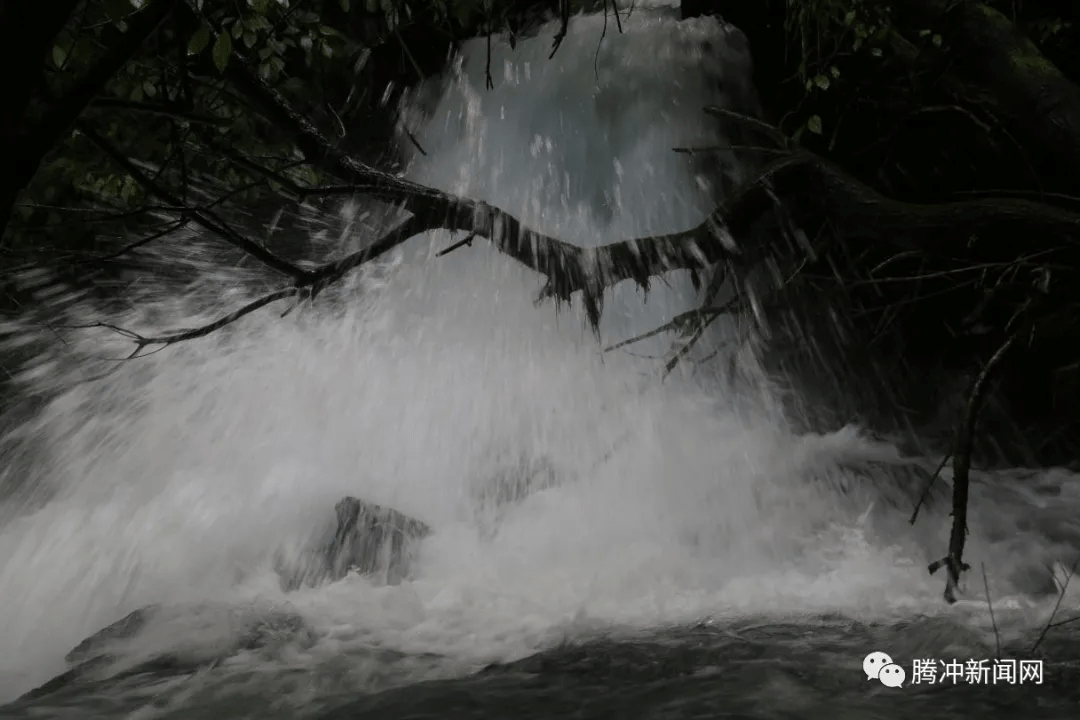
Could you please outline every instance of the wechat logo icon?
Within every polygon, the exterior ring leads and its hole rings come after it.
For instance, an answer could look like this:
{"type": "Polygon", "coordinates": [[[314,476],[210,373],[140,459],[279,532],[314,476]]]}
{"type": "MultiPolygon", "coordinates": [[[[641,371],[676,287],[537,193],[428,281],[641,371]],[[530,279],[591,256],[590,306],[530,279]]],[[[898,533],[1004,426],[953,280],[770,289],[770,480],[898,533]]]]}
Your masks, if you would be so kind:
{"type": "Polygon", "coordinates": [[[889,655],[883,652],[875,651],[867,655],[863,661],[863,669],[867,680],[877,680],[887,687],[896,688],[902,687],[906,679],[906,673],[904,669],[893,661],[889,655]]]}

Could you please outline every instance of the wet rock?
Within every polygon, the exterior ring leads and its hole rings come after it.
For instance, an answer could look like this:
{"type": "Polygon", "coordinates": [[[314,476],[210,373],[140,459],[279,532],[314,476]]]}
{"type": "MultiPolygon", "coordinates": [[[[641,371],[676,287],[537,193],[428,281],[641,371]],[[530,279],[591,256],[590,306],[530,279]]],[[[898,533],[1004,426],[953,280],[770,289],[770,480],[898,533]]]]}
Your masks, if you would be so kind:
{"type": "Polygon", "coordinates": [[[294,590],[304,586],[313,586],[342,579],[350,572],[376,577],[389,584],[397,584],[408,576],[410,562],[420,541],[431,533],[429,525],[395,510],[352,497],[345,497],[335,505],[337,521],[333,535],[316,544],[314,548],[302,554],[299,562],[291,567],[286,563],[280,563],[278,569],[284,590],[294,590]]]}
{"type": "Polygon", "coordinates": [[[19,701],[32,700],[60,693],[77,693],[91,686],[99,689],[104,685],[112,685],[134,677],[164,678],[189,673],[245,651],[275,652],[288,643],[308,647],[316,641],[315,633],[298,614],[286,611],[204,605],[166,610],[154,604],[135,611],[87,638],[67,654],[68,670],[22,696],[19,701]]]}
{"type": "Polygon", "coordinates": [[[522,457],[515,462],[506,464],[472,489],[472,498],[476,521],[483,536],[489,539],[496,535],[507,511],[534,494],[560,485],[561,479],[553,464],[545,458],[534,458],[522,457]]]}
{"type": "Polygon", "coordinates": [[[131,613],[87,638],[74,648],[65,656],[65,660],[71,665],[75,666],[98,657],[108,655],[111,647],[135,637],[160,610],[160,606],[154,605],[142,608],[131,613]]]}
{"type": "Polygon", "coordinates": [[[1059,583],[1056,577],[1053,565],[1049,563],[1031,562],[1014,569],[1009,573],[1008,582],[1015,592],[1031,597],[1052,597],[1058,595],[1060,591],[1059,583]]]}

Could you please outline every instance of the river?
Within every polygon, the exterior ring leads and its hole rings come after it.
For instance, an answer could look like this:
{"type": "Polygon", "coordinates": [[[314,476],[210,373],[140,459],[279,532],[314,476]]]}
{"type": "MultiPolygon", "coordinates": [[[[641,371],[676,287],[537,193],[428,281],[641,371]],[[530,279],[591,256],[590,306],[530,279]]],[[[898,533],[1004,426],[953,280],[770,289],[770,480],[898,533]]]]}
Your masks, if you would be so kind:
{"type": "MultiPolygon", "coordinates": [[[[945,481],[913,526],[907,522],[934,458],[903,458],[895,447],[851,427],[802,435],[784,414],[783,390],[763,374],[750,345],[736,355],[737,378],[703,367],[661,379],[654,369],[673,338],[665,334],[622,352],[601,353],[602,346],[648,330],[698,302],[689,278],[676,273],[647,294],[625,285],[608,294],[599,344],[579,310],[534,303],[541,279],[481,242],[436,257],[456,239],[432,232],[288,317],[270,308],[225,332],[123,364],[124,340],[104,330],[69,332],[31,361],[19,379],[26,392],[49,398],[34,413],[6,425],[4,482],[15,488],[0,508],[0,699],[3,718],[742,718],[1075,717],[1080,697],[1080,622],[1053,626],[1030,653],[1045,626],[1080,614],[1080,581],[1057,593],[1080,546],[1080,478],[1059,468],[975,473],[967,560],[973,565],[956,606],[942,603],[943,579],[925,568],[946,550],[949,516],[945,481]],[[431,525],[408,579],[394,586],[354,574],[336,583],[285,592],[275,573],[275,559],[302,547],[344,494],[392,506],[431,525]],[[65,653],[99,629],[149,604],[160,610],[141,632],[120,644],[107,671],[48,693],[22,696],[66,670],[65,653]],[[555,481],[490,517],[477,500],[484,483],[513,482],[540,462],[555,481]],[[864,657],[884,651],[905,676],[897,688],[866,675],[864,657]]],[[[409,98],[404,117],[419,143],[407,173],[417,181],[493,202],[547,233],[585,245],[686,228],[701,221],[716,194],[690,159],[672,149],[725,143],[704,104],[754,110],[746,46],[715,18],[678,21],[671,9],[639,8],[617,28],[601,14],[575,17],[563,48],[549,61],[552,25],[512,49],[496,39],[490,64],[495,88],[486,90],[486,41],[472,41],[438,85],[409,98]]],[[[125,311],[84,303],[67,310],[73,319],[100,317],[139,327],[188,326],[239,300],[229,269],[218,269],[188,298],[142,286],[125,311]]],[[[330,222],[345,246],[363,243],[379,215],[349,204],[330,222]]],[[[715,347],[744,334],[731,322],[706,339],[715,347]]]]}

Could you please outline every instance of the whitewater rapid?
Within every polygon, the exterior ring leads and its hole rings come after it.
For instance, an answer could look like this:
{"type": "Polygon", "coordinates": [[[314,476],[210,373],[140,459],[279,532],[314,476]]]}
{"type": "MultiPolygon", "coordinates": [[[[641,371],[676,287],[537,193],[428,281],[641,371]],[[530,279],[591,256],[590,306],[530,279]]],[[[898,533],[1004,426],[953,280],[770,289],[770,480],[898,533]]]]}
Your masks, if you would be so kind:
{"type": "MultiPolygon", "coordinates": [[[[880,469],[905,463],[894,448],[847,428],[817,437],[793,434],[749,350],[740,356],[744,382],[735,389],[707,373],[656,380],[654,362],[624,353],[601,353],[579,310],[533,303],[541,279],[480,242],[436,258],[455,238],[437,232],[413,239],[395,256],[285,318],[271,308],[225,332],[116,367],[107,358],[125,355],[124,341],[106,332],[73,332],[32,362],[21,380],[53,399],[12,436],[5,481],[37,489],[1,513],[0,549],[0,702],[12,699],[64,670],[64,654],[88,634],[152,602],[171,607],[167,620],[136,640],[132,655],[179,648],[209,655],[234,632],[236,614],[294,611],[312,628],[305,641],[236,656],[200,677],[209,685],[237,678],[301,705],[318,693],[459,674],[489,662],[516,659],[582,633],[770,613],[781,616],[826,612],[873,620],[950,612],[986,633],[990,623],[974,586],[958,609],[942,606],[941,579],[927,576],[926,562],[944,554],[948,508],[938,501],[907,527],[918,475],[880,469]],[[395,507],[433,526],[408,582],[387,588],[355,575],[329,586],[283,594],[272,569],[276,552],[296,550],[346,493],[395,507]],[[476,521],[476,486],[523,462],[540,459],[554,468],[559,483],[508,510],[493,537],[476,521]],[[390,680],[369,655],[376,649],[399,654],[390,680]],[[88,366],[116,369],[101,381],[80,384],[88,366]],[[295,670],[305,679],[280,685],[295,670]]],[[[600,42],[602,16],[577,17],[560,52],[548,61],[551,26],[517,46],[493,42],[495,89],[487,92],[485,43],[470,43],[448,75],[437,103],[406,108],[420,145],[407,174],[422,182],[495,203],[543,231],[583,245],[686,228],[701,221],[711,201],[707,178],[672,147],[722,144],[719,128],[699,108],[752,102],[724,91],[749,77],[749,58],[715,18],[676,22],[671,14],[639,11],[600,42]]],[[[976,485],[968,561],[990,567],[1001,632],[1018,634],[1045,617],[1048,600],[1021,597],[1010,573],[1032,561],[1061,562],[1076,534],[1067,514],[1080,505],[1076,479],[1059,471],[976,485]]],[[[611,342],[660,324],[697,301],[688,279],[676,274],[645,298],[632,286],[618,287],[607,304],[602,335],[611,342]]],[[[147,290],[119,324],[187,326],[240,299],[223,269],[196,298],[163,298],[147,290]]],[[[339,222],[363,242],[362,205],[349,207],[339,222]]],[[[70,312],[84,321],[103,310],[85,303],[70,312]]],[[[671,337],[647,343],[641,353],[663,353],[671,337]]],[[[190,685],[162,691],[182,704],[190,685]]]]}

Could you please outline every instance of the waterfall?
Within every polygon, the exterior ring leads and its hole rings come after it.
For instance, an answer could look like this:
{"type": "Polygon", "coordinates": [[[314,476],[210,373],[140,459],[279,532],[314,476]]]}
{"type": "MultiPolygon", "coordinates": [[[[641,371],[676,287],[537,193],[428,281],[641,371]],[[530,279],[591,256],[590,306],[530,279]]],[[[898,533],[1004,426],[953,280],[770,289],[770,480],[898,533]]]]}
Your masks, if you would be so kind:
{"type": "MultiPolygon", "coordinates": [[[[107,360],[127,353],[125,341],[106,330],[71,331],[24,372],[22,386],[52,399],[10,435],[8,472],[34,491],[0,512],[0,702],[10,700],[64,670],[64,654],[94,631],[147,604],[170,608],[163,625],[139,638],[129,651],[141,657],[169,649],[198,656],[227,641],[237,613],[294,612],[311,628],[304,641],[264,653],[242,652],[181,687],[159,686],[154,692],[179,704],[191,693],[266,695],[299,706],[315,697],[467,672],[485,663],[519,658],[579,633],[752,615],[830,612],[891,619],[940,609],[940,581],[927,575],[925,562],[944,553],[948,507],[934,503],[912,529],[905,523],[923,476],[888,470],[905,466],[895,449],[848,428],[832,434],[797,436],[767,402],[747,402],[707,380],[676,376],[659,383],[648,358],[601,350],[579,311],[533,303],[542,279],[481,241],[438,257],[456,238],[440,231],[414,238],[396,254],[286,317],[271,307],[220,333],[120,365],[107,360]],[[274,575],[274,557],[298,549],[344,494],[390,505],[432,525],[410,580],[388,587],[361,576],[285,594],[274,575]],[[477,517],[477,488],[534,461],[550,469],[554,481],[501,512],[496,533],[477,517]],[[90,368],[110,372],[86,383],[90,368]]],[[[723,145],[720,129],[700,108],[710,104],[748,109],[749,60],[744,45],[716,18],[678,22],[670,11],[639,8],[617,28],[600,14],[576,17],[560,50],[548,61],[553,25],[511,49],[502,37],[491,42],[492,90],[486,89],[487,42],[471,40],[442,79],[409,96],[402,123],[416,138],[407,174],[417,181],[496,204],[546,233],[584,245],[683,229],[701,222],[719,191],[705,169],[672,147],[723,145]]],[[[1063,503],[1032,520],[1052,492],[1073,508],[1080,499],[1071,475],[1029,473],[973,487],[971,563],[986,561],[1002,594],[1019,594],[1010,573],[1036,558],[1050,562],[1076,537],[1063,503]]],[[[648,330],[699,301],[687,276],[673,272],[645,296],[629,283],[610,290],[601,331],[605,344],[648,330]]],[[[148,289],[108,321],[143,328],[191,325],[240,299],[228,269],[217,269],[196,297],[174,297],[148,289]]],[[[351,244],[369,240],[380,214],[358,204],[341,213],[351,244]]],[[[86,302],[70,311],[74,320],[100,319],[105,310],[86,302]]],[[[668,334],[634,349],[641,355],[663,353],[672,340],[668,334]]],[[[1020,597],[1001,607],[1044,608],[1020,597]]]]}

